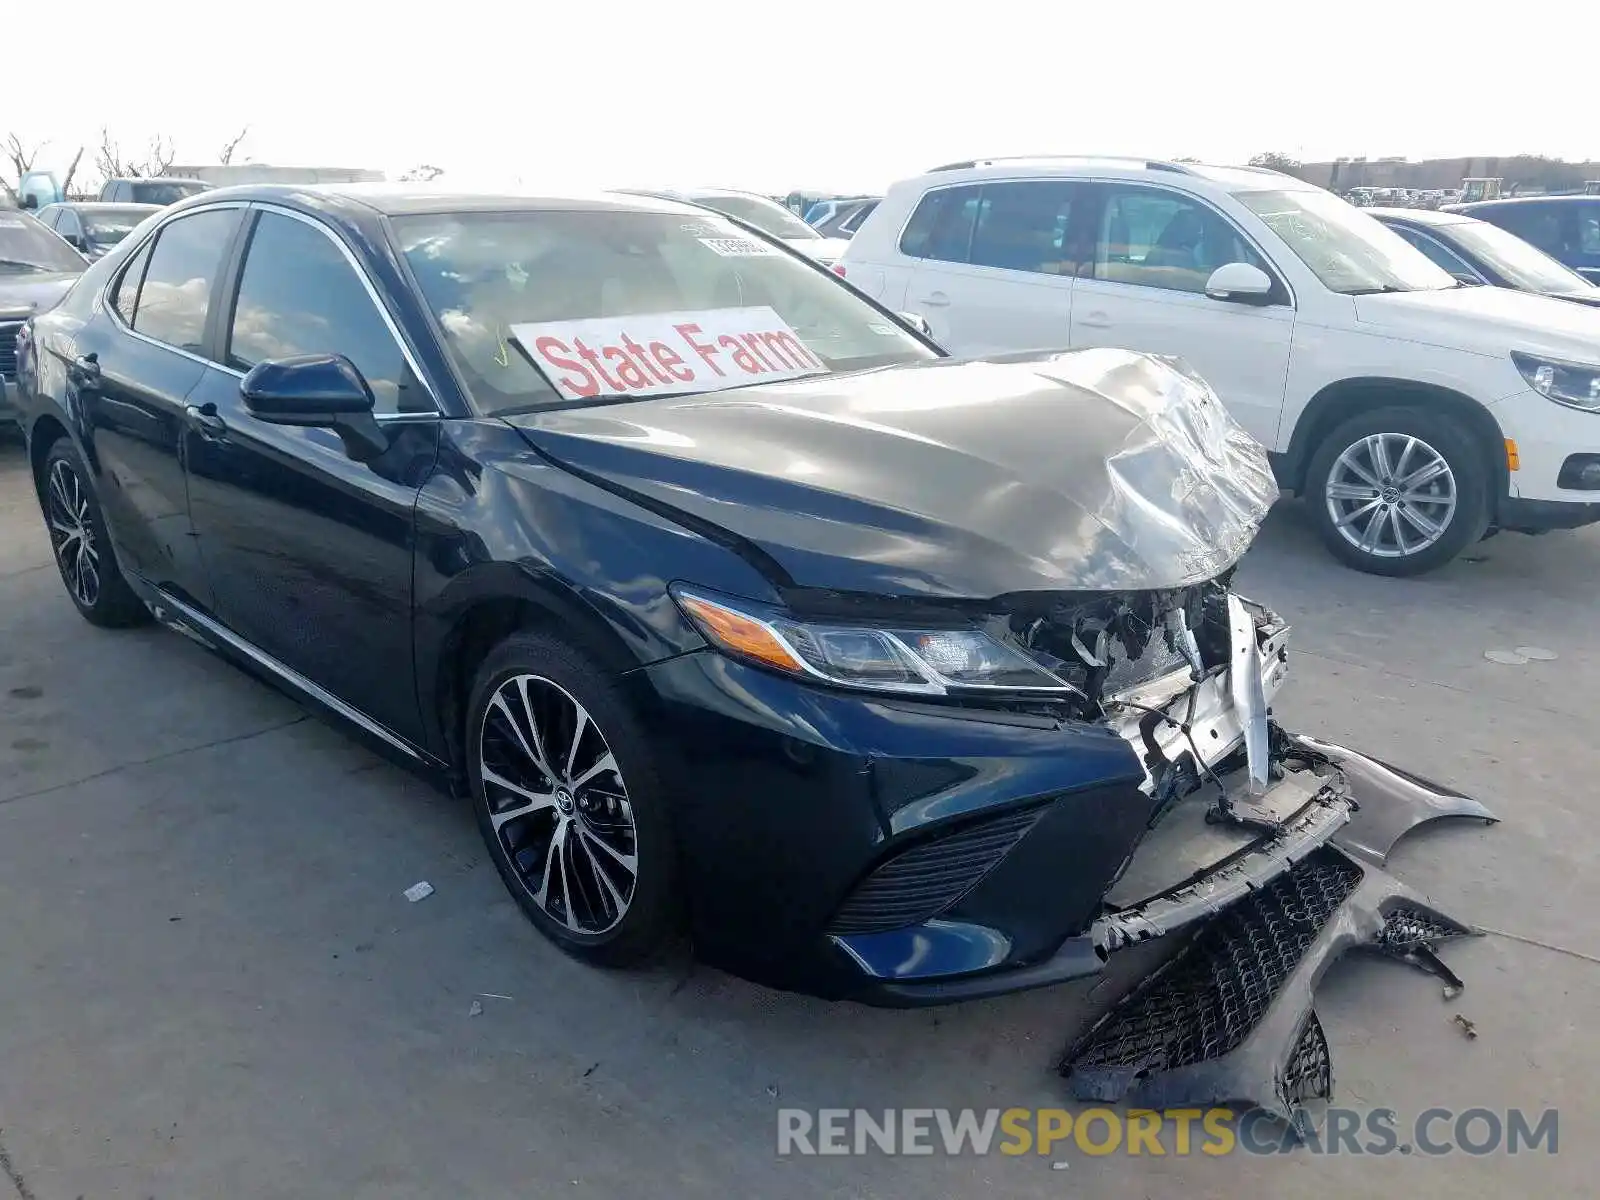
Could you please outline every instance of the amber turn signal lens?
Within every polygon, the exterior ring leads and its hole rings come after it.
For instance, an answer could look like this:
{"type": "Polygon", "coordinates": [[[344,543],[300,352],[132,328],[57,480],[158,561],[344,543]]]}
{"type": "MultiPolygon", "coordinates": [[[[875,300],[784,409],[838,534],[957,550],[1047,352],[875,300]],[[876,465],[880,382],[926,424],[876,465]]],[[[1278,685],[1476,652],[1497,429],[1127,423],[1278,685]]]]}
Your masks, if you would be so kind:
{"type": "Polygon", "coordinates": [[[799,672],[805,668],[766,626],[760,622],[699,597],[682,595],[678,601],[705,635],[722,649],[788,672],[799,672]]]}
{"type": "Polygon", "coordinates": [[[1513,472],[1520,469],[1520,461],[1517,445],[1514,439],[1508,438],[1504,440],[1508,469],[1513,472]]]}

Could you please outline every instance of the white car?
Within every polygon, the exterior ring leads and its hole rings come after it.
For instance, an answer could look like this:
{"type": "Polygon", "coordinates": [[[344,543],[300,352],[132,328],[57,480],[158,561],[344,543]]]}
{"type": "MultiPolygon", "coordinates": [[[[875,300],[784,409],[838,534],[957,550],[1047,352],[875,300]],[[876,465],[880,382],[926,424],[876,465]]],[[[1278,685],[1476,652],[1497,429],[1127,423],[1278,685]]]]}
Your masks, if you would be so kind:
{"type": "Polygon", "coordinates": [[[647,195],[701,205],[750,224],[794,249],[830,266],[837,262],[848,243],[848,239],[825,237],[782,204],[760,194],[730,189],[700,188],[685,190],[646,191],[634,189],[620,189],[632,194],[647,195]]]}
{"type": "Polygon", "coordinates": [[[1465,286],[1377,221],[1330,193],[1274,171],[1145,160],[1064,157],[961,162],[894,185],[851,241],[835,270],[887,307],[923,316],[940,344],[961,357],[1040,348],[1111,346],[1180,357],[1211,384],[1241,424],[1270,450],[1283,487],[1302,493],[1327,545],[1344,563],[1382,575],[1414,575],[1447,562],[1491,530],[1547,531],[1600,521],[1600,310],[1498,288],[1465,286]]]}

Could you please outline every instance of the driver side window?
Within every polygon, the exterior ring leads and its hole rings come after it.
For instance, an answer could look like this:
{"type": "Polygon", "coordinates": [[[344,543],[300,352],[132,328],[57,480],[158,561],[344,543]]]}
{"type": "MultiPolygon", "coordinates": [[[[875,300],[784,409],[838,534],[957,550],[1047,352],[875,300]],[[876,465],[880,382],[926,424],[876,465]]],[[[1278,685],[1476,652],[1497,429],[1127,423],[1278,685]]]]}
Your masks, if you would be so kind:
{"type": "Polygon", "coordinates": [[[307,222],[272,212],[262,212],[251,235],[231,320],[226,353],[228,366],[246,371],[263,360],[333,352],[347,357],[363,375],[373,392],[377,414],[433,410],[433,404],[417,383],[410,382],[403,353],[354,267],[328,234],[307,222]]]}
{"type": "Polygon", "coordinates": [[[1109,185],[1107,189],[1094,254],[1093,279],[1199,294],[1203,293],[1209,276],[1220,266],[1242,261],[1267,272],[1263,259],[1225,219],[1201,201],[1161,189],[1127,185],[1109,185]]]}

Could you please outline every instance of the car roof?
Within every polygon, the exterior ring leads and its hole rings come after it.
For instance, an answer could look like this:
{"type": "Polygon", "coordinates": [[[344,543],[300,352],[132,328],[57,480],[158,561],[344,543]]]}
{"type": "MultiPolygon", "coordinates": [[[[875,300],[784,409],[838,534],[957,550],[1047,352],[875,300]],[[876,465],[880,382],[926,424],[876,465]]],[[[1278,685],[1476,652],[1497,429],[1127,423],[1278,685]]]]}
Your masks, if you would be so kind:
{"type": "Polygon", "coordinates": [[[1044,155],[976,159],[935,167],[920,177],[981,178],[995,176],[1014,178],[1019,175],[1046,177],[1080,177],[1146,179],[1156,176],[1169,179],[1186,177],[1203,181],[1230,192],[1265,191],[1312,191],[1321,189],[1294,176],[1266,168],[1169,161],[1157,158],[1096,155],[1044,155]]]}
{"type": "Polygon", "coordinates": [[[207,182],[196,177],[191,177],[160,175],[152,176],[115,176],[105,179],[102,185],[112,183],[133,183],[137,184],[158,183],[203,184],[207,182]]]}
{"type": "Polygon", "coordinates": [[[292,206],[331,212],[353,202],[387,216],[431,213],[513,211],[566,211],[577,210],[682,213],[705,211],[663,195],[575,189],[567,193],[515,188],[470,189],[417,184],[379,183],[284,184],[249,184],[214,189],[183,202],[185,208],[232,200],[287,203],[292,206]]]}
{"type": "Polygon", "coordinates": [[[1600,197],[1589,195],[1565,195],[1563,196],[1539,196],[1505,197],[1489,200],[1468,202],[1451,206],[1454,212],[1468,212],[1478,209],[1544,204],[1591,203],[1600,203],[1600,197]]]}
{"type": "Polygon", "coordinates": [[[57,207],[78,210],[112,210],[147,209],[153,212],[166,207],[161,205],[134,201],[59,201],[45,207],[57,207]]]}
{"type": "Polygon", "coordinates": [[[1374,206],[1362,210],[1376,217],[1383,217],[1419,225],[1438,226],[1464,224],[1476,220],[1463,213],[1424,209],[1393,208],[1378,206],[1374,206]]]}

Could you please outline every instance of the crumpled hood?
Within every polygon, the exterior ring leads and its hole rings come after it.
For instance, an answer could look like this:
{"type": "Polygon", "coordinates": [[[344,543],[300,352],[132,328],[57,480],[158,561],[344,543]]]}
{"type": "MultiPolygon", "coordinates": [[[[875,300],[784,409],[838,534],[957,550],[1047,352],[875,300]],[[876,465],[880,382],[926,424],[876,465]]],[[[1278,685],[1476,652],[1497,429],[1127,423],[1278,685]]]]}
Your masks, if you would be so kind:
{"type": "Polygon", "coordinates": [[[1021,590],[1132,590],[1187,586],[1211,578],[1241,558],[1277,493],[1265,451],[1231,419],[1206,385],[1168,360],[1117,350],[1091,350],[980,361],[941,360],[865,373],[825,376],[724,392],[507,417],[542,453],[598,481],[729,531],[760,550],[790,577],[773,583],[887,595],[986,598],[1021,590]]]}
{"type": "Polygon", "coordinates": [[[1388,328],[1403,338],[1490,355],[1504,355],[1513,350],[1540,352],[1592,362],[1600,355],[1600,310],[1550,297],[1498,287],[1478,286],[1414,292],[1354,296],[1358,319],[1364,324],[1388,328]]]}
{"type": "Polygon", "coordinates": [[[0,272],[0,319],[30,316],[54,308],[64,297],[79,277],[79,273],[19,274],[12,275],[0,272]]]}

